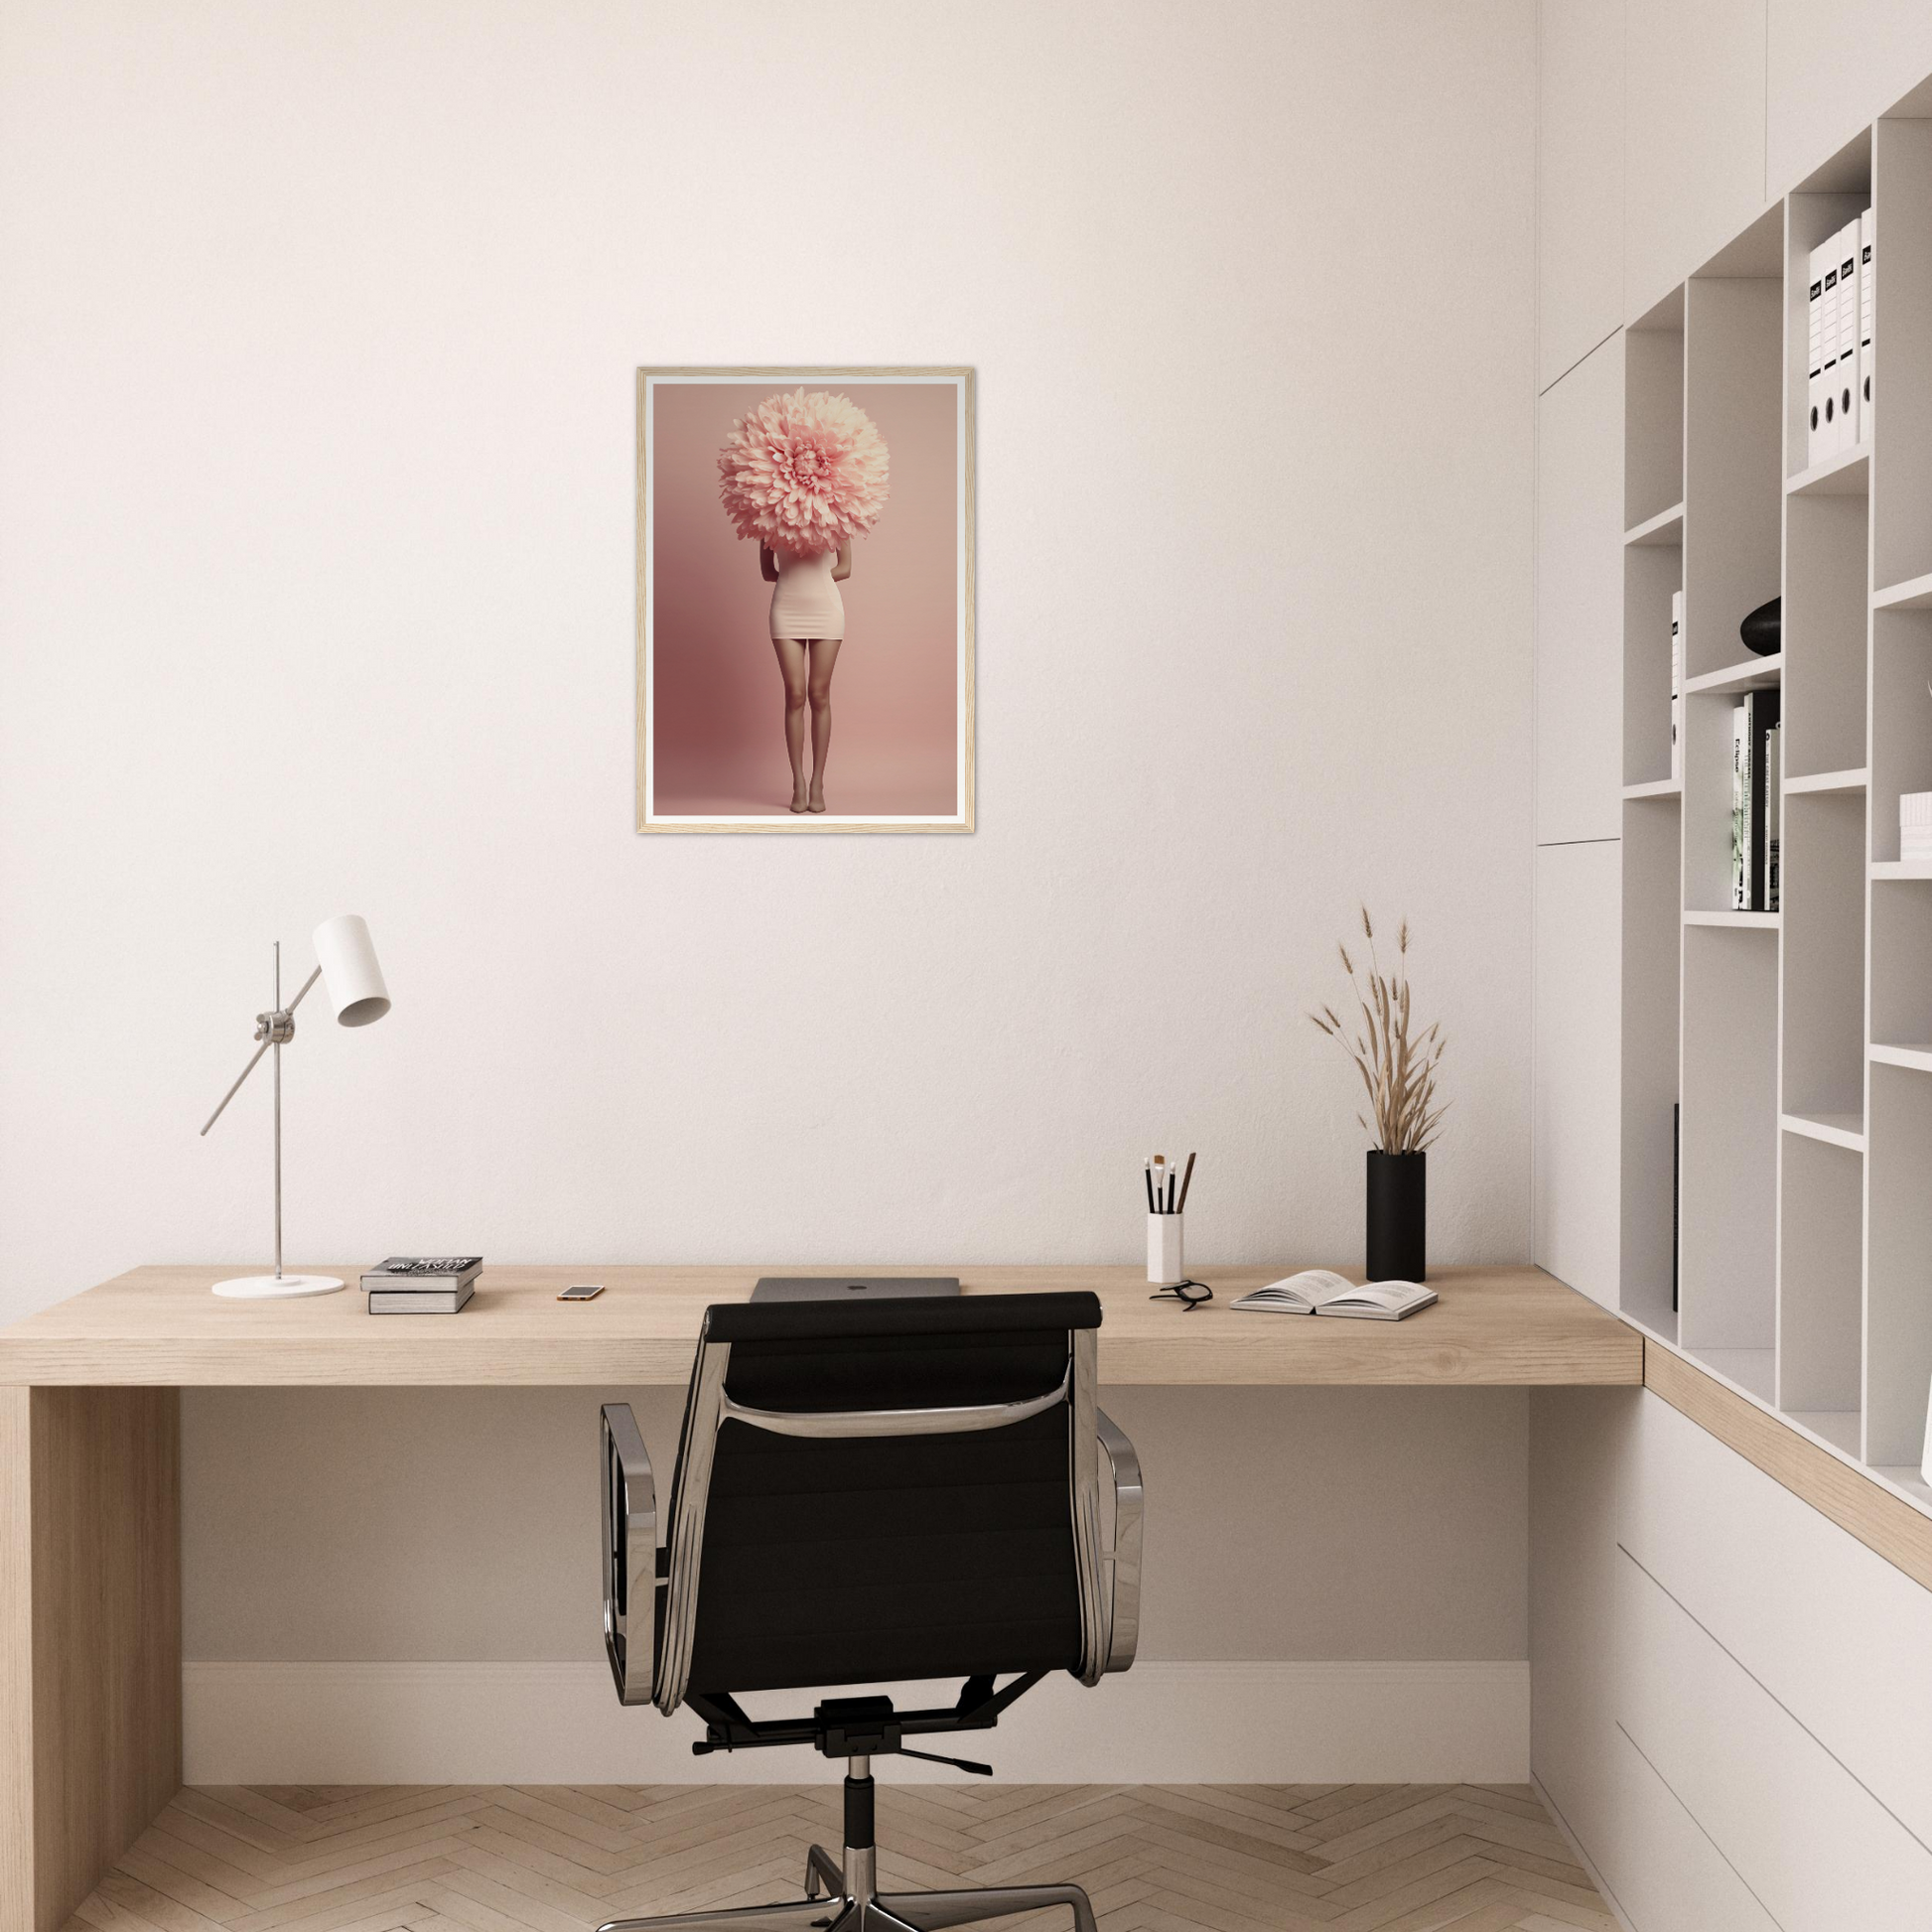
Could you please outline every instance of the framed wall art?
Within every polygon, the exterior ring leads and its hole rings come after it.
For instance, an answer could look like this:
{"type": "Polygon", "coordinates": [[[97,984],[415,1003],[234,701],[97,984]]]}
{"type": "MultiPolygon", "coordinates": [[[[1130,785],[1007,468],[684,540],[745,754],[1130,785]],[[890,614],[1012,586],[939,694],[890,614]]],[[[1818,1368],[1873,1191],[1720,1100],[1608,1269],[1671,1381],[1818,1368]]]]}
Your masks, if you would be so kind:
{"type": "Polygon", "coordinates": [[[963,368],[683,368],[638,370],[636,791],[638,832],[970,832],[974,827],[973,371],[963,368]]]}

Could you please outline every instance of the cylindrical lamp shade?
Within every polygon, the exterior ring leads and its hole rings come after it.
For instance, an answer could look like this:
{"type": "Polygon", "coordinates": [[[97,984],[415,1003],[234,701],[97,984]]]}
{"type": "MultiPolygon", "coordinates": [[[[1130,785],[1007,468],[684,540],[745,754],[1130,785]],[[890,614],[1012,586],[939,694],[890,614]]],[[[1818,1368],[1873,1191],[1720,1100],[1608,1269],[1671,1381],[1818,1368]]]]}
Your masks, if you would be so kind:
{"type": "Polygon", "coordinates": [[[313,938],[325,990],[339,1023],[346,1027],[361,1027],[384,1017],[391,1005],[365,920],[359,915],[337,915],[315,928],[313,938]]]}

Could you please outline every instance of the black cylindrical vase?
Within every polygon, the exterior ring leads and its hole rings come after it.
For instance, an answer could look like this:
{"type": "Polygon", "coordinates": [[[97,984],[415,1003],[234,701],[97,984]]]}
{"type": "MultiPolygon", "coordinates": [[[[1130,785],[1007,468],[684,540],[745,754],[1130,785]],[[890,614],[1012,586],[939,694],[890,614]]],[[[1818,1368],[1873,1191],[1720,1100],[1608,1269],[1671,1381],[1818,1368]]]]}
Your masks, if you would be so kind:
{"type": "Polygon", "coordinates": [[[1373,1149],[1366,1155],[1366,1272],[1371,1281],[1394,1280],[1425,1281],[1426,1275],[1426,1152],[1395,1154],[1373,1149]]]}

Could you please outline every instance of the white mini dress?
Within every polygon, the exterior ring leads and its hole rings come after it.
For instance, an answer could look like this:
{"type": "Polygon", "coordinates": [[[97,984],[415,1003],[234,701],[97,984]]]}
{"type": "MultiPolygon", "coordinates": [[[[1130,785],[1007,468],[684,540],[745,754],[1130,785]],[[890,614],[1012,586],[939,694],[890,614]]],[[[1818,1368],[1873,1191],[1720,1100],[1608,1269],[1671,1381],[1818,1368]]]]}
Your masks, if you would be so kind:
{"type": "Polygon", "coordinates": [[[774,638],[842,640],[846,621],[841,595],[832,575],[838,554],[830,551],[807,557],[774,548],[778,580],[774,588],[769,613],[770,635],[774,638]]]}

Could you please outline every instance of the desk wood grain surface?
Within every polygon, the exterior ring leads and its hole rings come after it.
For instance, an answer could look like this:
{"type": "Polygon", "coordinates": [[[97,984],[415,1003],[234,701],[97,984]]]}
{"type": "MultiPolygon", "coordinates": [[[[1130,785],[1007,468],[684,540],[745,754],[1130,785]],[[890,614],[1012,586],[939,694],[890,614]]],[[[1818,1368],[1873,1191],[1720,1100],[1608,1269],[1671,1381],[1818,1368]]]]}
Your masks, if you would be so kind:
{"type": "MultiPolygon", "coordinates": [[[[196,1265],[143,1266],[0,1330],[0,1385],[683,1385],[705,1307],[747,1299],[759,1275],[831,1273],[814,1265],[651,1266],[486,1266],[470,1307],[456,1316],[369,1316],[355,1284],[359,1267],[329,1266],[351,1285],[340,1294],[286,1302],[233,1302],[212,1297],[209,1285],[246,1269],[196,1265]],[[572,1281],[603,1281],[607,1293],[589,1303],[559,1304],[555,1296],[572,1281]]],[[[853,1271],[880,1274],[958,1274],[967,1293],[1092,1289],[1105,1305],[1099,1359],[1102,1383],[1179,1385],[1640,1385],[1644,1374],[1641,1336],[1591,1302],[1534,1267],[1449,1268],[1431,1274],[1441,1302],[1402,1323],[1237,1312],[1228,1304],[1245,1291],[1294,1271],[1292,1265],[1205,1269],[1217,1299],[1192,1312],[1150,1299],[1143,1271],[1130,1267],[934,1265],[853,1271]]]]}

